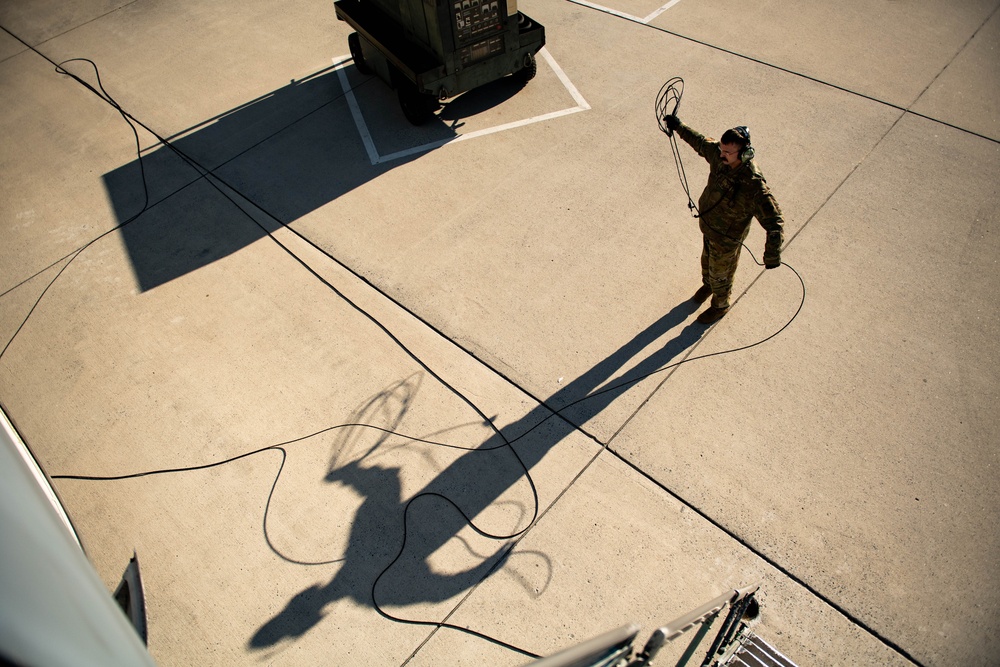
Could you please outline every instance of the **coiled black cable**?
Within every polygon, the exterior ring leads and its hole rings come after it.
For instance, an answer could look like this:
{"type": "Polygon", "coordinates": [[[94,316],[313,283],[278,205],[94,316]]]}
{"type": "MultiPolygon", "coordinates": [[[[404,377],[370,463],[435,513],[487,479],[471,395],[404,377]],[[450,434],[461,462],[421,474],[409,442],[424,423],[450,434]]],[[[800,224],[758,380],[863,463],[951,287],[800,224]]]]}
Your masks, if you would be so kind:
{"type": "Polygon", "coordinates": [[[668,136],[679,180],[688,200],[688,207],[694,215],[697,209],[691,195],[679,148],[675,134],[667,125],[666,117],[671,115],[676,116],[683,96],[684,88],[684,79],[678,76],[670,79],[665,82],[656,96],[654,107],[654,111],[657,123],[660,129],[668,136]]]}

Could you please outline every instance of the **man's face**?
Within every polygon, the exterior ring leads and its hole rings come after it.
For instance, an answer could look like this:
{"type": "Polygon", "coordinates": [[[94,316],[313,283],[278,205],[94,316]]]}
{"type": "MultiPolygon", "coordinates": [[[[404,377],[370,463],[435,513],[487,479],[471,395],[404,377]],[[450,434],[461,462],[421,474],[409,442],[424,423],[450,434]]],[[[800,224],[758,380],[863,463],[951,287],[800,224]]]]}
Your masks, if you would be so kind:
{"type": "Polygon", "coordinates": [[[741,149],[738,144],[728,144],[724,143],[720,145],[720,154],[724,162],[731,168],[735,168],[741,164],[741,161],[739,155],[741,149]]]}

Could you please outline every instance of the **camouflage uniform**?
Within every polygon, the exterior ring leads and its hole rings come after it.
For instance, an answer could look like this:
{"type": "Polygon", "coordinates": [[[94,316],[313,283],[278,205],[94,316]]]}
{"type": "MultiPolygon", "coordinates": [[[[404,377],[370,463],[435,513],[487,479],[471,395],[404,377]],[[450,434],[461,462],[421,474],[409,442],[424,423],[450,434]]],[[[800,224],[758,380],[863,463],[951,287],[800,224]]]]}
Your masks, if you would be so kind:
{"type": "Polygon", "coordinates": [[[780,250],[783,240],[783,221],[780,209],[769,189],[763,176],[751,159],[734,169],[726,165],[720,154],[719,143],[680,123],[676,130],[677,134],[710,164],[710,171],[707,184],[698,201],[700,228],[703,234],[702,273],[703,283],[712,290],[712,308],[728,308],[730,295],[742,245],[749,231],[752,217],[756,217],[767,233],[763,258],[766,265],[777,264],[780,260],[780,250]]]}

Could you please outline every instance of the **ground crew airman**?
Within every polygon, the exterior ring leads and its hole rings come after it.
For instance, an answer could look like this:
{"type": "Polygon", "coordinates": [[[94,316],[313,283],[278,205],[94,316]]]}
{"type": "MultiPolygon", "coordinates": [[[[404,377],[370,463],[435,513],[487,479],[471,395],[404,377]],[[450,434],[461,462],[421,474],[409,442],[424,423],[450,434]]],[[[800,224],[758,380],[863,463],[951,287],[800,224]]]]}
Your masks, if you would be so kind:
{"type": "Polygon", "coordinates": [[[742,245],[749,231],[751,220],[755,216],[766,232],[766,239],[763,260],[767,270],[780,266],[780,251],[783,241],[783,221],[780,209],[755,163],[748,128],[740,126],[726,131],[718,143],[683,124],[674,114],[665,118],[668,129],[674,131],[710,164],[710,171],[707,184],[699,199],[697,211],[703,236],[703,250],[701,259],[703,284],[692,299],[701,304],[711,295],[711,306],[697,317],[697,321],[706,324],[715,323],[729,311],[732,286],[742,245]]]}

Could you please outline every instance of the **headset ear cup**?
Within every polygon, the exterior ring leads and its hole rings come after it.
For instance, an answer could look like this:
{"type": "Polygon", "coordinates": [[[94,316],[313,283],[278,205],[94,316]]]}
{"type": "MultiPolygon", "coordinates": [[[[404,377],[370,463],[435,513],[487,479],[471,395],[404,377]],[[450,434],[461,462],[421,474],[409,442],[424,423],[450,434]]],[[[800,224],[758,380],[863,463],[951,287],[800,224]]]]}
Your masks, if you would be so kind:
{"type": "Polygon", "coordinates": [[[735,126],[731,131],[741,138],[744,146],[739,155],[739,159],[744,163],[748,161],[754,157],[754,150],[751,144],[751,138],[749,128],[746,126],[735,126]]]}

